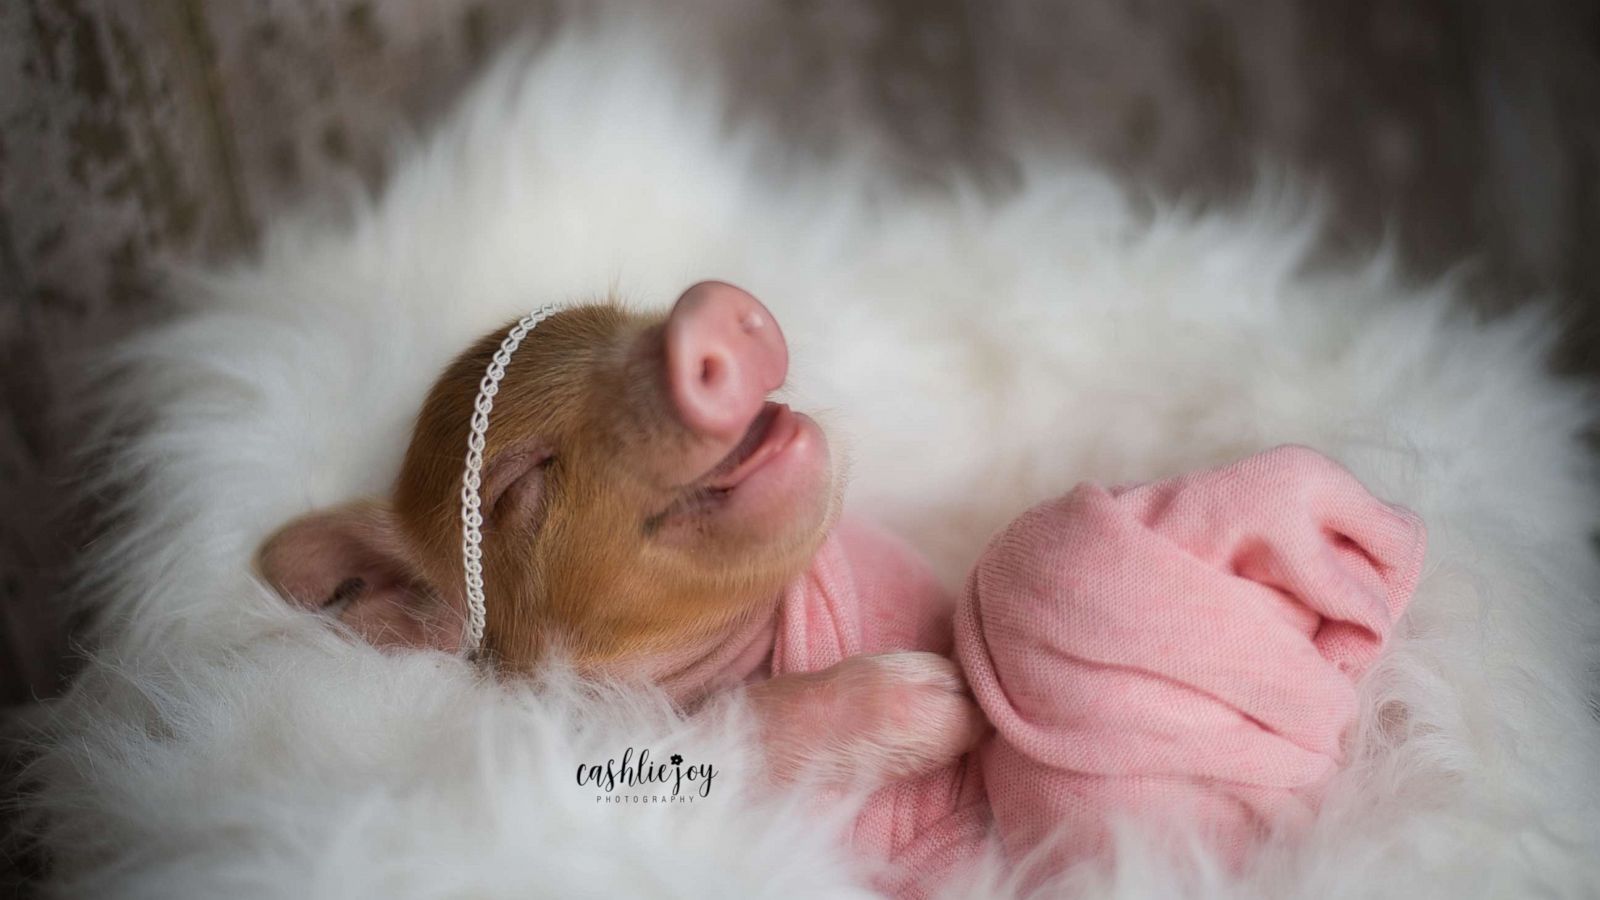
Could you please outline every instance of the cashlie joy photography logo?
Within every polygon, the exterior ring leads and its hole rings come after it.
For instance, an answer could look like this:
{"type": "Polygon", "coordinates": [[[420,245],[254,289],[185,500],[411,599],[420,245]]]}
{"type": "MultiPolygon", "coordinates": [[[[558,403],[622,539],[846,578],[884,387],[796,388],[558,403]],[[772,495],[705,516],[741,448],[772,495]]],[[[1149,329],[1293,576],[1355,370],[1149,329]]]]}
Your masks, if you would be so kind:
{"type": "Polygon", "coordinates": [[[709,797],[716,771],[712,763],[687,763],[680,754],[672,753],[664,763],[652,758],[649,749],[638,750],[628,747],[620,758],[609,759],[603,764],[580,763],[575,774],[578,786],[595,788],[597,803],[690,803],[709,797]]]}

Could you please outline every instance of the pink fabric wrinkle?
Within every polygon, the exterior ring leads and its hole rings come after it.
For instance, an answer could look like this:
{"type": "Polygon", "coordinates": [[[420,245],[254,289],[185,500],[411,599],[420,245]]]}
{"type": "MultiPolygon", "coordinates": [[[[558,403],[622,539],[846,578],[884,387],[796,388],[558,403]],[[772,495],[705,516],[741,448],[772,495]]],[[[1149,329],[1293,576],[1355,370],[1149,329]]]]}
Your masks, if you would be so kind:
{"type": "Polygon", "coordinates": [[[919,649],[954,654],[995,730],[978,750],[948,768],[885,787],[870,797],[854,825],[853,844],[864,855],[890,863],[880,887],[899,897],[922,897],[993,845],[1014,865],[1044,855],[1034,879],[1108,852],[1112,821],[1128,816],[1156,838],[1192,832],[1233,865],[1243,865],[1266,834],[1292,834],[1312,820],[1328,780],[1344,762],[1343,741],[1359,710],[1356,680],[1377,657],[1416,587],[1426,543],[1421,519],[1372,496],[1347,470],[1313,450],[1288,445],[1219,468],[1110,491],[1089,483],[1030,509],[999,533],[979,558],[956,604],[907,546],[860,523],[846,521],[825,543],[810,571],[784,592],[773,636],[771,674],[820,670],[856,653],[919,649]]]}

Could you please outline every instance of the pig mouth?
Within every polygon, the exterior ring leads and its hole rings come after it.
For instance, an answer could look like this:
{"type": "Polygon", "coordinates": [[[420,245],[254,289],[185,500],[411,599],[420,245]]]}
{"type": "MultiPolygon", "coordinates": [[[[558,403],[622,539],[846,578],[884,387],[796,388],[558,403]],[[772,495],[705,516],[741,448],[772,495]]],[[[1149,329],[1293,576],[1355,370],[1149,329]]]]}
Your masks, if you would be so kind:
{"type": "Polygon", "coordinates": [[[727,455],[694,483],[694,488],[716,495],[723,495],[732,491],[780,454],[800,430],[800,420],[787,405],[770,401],[765,403],[740,440],[727,455]]]}
{"type": "Polygon", "coordinates": [[[666,508],[647,517],[642,525],[645,534],[653,534],[671,520],[714,512],[725,507],[736,495],[737,489],[754,475],[775,463],[801,432],[803,417],[795,413],[786,405],[768,401],[753,419],[742,437],[721,460],[697,478],[681,486],[679,497],[666,508]]]}

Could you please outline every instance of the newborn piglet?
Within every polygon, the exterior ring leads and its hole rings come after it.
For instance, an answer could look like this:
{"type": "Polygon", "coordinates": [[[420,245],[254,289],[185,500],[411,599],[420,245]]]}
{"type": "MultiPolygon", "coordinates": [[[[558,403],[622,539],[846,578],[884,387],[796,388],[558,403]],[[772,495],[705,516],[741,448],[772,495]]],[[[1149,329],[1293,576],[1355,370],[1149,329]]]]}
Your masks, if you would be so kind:
{"type": "MultiPolygon", "coordinates": [[[[540,325],[513,356],[495,406],[484,457],[486,656],[506,672],[527,671],[558,649],[591,672],[654,680],[685,705],[744,684],[778,776],[815,771],[839,780],[878,784],[854,819],[850,845],[864,857],[887,863],[874,885],[897,898],[922,898],[940,891],[954,872],[998,848],[1030,889],[1069,865],[1112,856],[1116,821],[1137,822],[1144,837],[1182,849],[1197,839],[1220,862],[1242,867],[1263,840],[1289,839],[1312,822],[1360,709],[1358,679],[1380,653],[1419,579],[1426,534],[1417,516],[1377,499],[1344,467],[1308,448],[1279,447],[1222,468],[1111,490],[1086,483],[1025,513],[995,536],[956,603],[905,546],[855,521],[834,522],[837,492],[823,434],[811,420],[765,398],[785,380],[787,348],[770,314],[748,294],[724,284],[692,287],[661,321],[601,305],[567,311],[540,325]]],[[[460,649],[465,615],[458,492],[470,409],[501,335],[497,331],[451,365],[424,406],[394,496],[293,523],[263,549],[262,570],[288,595],[309,606],[328,605],[372,641],[460,649]]]]}
{"type": "MultiPolygon", "coordinates": [[[[823,670],[767,679],[780,596],[807,569],[836,519],[839,492],[824,433],[813,420],[767,398],[787,378],[787,347],[776,320],[752,295],[724,283],[704,282],[688,289],[665,316],[640,315],[608,302],[562,309],[532,331],[509,361],[487,432],[481,490],[486,617],[481,655],[504,674],[526,673],[558,653],[588,674],[655,681],[687,709],[718,692],[746,684],[777,773],[819,770],[845,780],[900,777],[948,764],[974,745],[985,725],[945,647],[848,658],[823,670]]],[[[470,421],[479,384],[507,329],[487,334],[447,367],[424,402],[392,494],[310,514],[283,527],[260,550],[259,567],[266,580],[298,606],[326,610],[372,644],[461,652],[467,619],[459,496],[470,421]]]]}

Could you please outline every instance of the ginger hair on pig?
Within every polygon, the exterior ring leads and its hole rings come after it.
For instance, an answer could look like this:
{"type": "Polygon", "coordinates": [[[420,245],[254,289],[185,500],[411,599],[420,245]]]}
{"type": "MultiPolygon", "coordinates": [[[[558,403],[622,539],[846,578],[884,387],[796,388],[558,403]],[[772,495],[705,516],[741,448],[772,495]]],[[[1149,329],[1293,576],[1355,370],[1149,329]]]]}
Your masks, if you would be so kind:
{"type": "MultiPolygon", "coordinates": [[[[803,570],[833,520],[838,501],[831,469],[824,469],[789,503],[732,521],[718,512],[719,492],[696,485],[701,472],[738,444],[737,437],[712,440],[688,427],[678,411],[670,318],[633,313],[612,302],[568,307],[540,324],[512,357],[499,390],[486,438],[482,486],[486,619],[483,654],[504,670],[527,671],[556,649],[581,666],[604,669],[631,659],[649,659],[716,639],[750,617],[765,613],[784,584],[803,570]]],[[[282,591],[307,606],[324,604],[340,591],[355,592],[346,622],[371,622],[363,634],[376,643],[429,645],[456,651],[465,611],[460,521],[461,471],[474,397],[505,329],[495,329],[456,358],[436,382],[421,409],[392,497],[363,502],[293,522],[264,545],[259,566],[282,591]],[[306,564],[330,538],[355,547],[344,555],[364,562],[360,572],[336,577],[306,564]],[[389,590],[402,612],[363,617],[361,591],[389,590]]]]}

